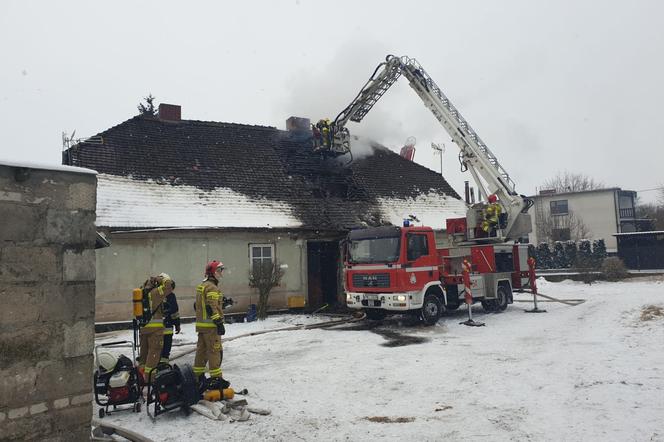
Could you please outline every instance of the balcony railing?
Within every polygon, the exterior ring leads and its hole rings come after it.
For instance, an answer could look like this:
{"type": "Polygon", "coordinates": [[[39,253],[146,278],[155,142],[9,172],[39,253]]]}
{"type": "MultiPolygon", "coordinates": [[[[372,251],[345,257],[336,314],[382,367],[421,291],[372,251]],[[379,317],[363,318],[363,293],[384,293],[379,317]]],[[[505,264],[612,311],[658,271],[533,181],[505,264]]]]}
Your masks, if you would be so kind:
{"type": "Polygon", "coordinates": [[[635,215],[634,208],[620,208],[619,211],[620,218],[634,218],[635,215]]]}

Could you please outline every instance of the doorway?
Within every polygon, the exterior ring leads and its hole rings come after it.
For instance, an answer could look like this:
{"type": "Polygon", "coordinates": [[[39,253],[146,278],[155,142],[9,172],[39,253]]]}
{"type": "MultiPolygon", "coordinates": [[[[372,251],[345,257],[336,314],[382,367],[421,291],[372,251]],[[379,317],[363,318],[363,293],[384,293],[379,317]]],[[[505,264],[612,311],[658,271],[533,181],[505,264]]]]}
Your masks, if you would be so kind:
{"type": "Polygon", "coordinates": [[[339,243],[336,241],[307,241],[308,296],[309,306],[313,311],[327,304],[331,306],[338,302],[338,274],[339,252],[339,243]]]}

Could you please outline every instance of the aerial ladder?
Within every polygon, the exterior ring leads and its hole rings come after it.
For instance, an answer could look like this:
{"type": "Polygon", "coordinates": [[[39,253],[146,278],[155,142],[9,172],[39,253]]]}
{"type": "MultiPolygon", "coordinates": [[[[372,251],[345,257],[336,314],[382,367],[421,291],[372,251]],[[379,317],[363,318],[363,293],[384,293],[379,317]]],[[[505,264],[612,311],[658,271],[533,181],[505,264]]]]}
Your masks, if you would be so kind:
{"type": "Polygon", "coordinates": [[[516,193],[515,184],[496,157],[419,63],[413,58],[388,55],[385,61],[380,64],[352,102],[338,114],[334,121],[326,125],[326,139],[321,143],[314,142],[314,150],[335,156],[351,153],[351,137],[346,125],[349,121],[360,122],[402,74],[426,106],[443,126],[454,142],[460,149],[459,159],[462,166],[462,172],[468,170],[476,183],[481,200],[487,201],[491,198],[496,198],[501,207],[503,216],[497,230],[490,236],[484,236],[478,231],[477,226],[488,204],[481,202],[470,206],[466,218],[467,228],[461,242],[499,242],[520,239],[532,231],[530,216],[527,212],[533,204],[532,200],[516,193]]]}

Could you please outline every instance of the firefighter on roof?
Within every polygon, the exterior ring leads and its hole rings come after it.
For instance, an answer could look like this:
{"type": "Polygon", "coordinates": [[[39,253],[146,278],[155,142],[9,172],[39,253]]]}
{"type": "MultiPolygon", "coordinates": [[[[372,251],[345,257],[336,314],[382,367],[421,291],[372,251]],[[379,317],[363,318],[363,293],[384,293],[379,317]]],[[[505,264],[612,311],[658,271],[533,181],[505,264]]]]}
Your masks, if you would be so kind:
{"type": "Polygon", "coordinates": [[[159,363],[164,341],[163,342],[164,325],[163,321],[164,317],[165,306],[164,302],[166,298],[172,291],[172,280],[167,274],[163,273],[158,276],[151,277],[144,283],[143,288],[144,297],[146,297],[150,308],[149,317],[140,330],[140,351],[138,360],[139,367],[143,369],[145,380],[149,382],[151,378],[150,376],[159,363]]]}
{"type": "MultiPolygon", "coordinates": [[[[164,301],[165,306],[164,325],[164,339],[163,350],[162,350],[160,363],[167,364],[169,363],[170,354],[172,345],[173,335],[173,327],[175,327],[175,333],[181,333],[181,325],[179,313],[179,309],[175,292],[172,292],[167,295],[164,301]]],[[[171,278],[171,286],[174,291],[175,288],[175,283],[171,278]]],[[[159,276],[165,275],[164,273],[159,276]]]]}
{"type": "Polygon", "coordinates": [[[312,125],[312,129],[314,138],[314,144],[316,148],[329,148],[331,145],[331,132],[330,127],[331,123],[329,119],[321,119],[315,124],[317,125],[312,125]]]}
{"type": "Polygon", "coordinates": [[[221,335],[225,334],[222,308],[223,296],[218,286],[224,269],[223,263],[215,260],[207,264],[205,271],[205,279],[196,289],[196,300],[195,304],[196,316],[196,330],[198,334],[198,338],[193,370],[195,375],[201,380],[204,375],[207,363],[209,370],[210,380],[206,389],[213,390],[227,388],[230,384],[222,378],[221,361],[221,335]]]}

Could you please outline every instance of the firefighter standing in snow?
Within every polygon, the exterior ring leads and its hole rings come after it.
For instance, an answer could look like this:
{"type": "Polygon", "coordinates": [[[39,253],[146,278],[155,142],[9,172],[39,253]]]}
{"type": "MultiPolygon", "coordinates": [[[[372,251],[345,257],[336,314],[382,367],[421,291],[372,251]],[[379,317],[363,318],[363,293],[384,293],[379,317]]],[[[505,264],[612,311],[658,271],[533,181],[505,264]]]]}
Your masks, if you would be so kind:
{"type": "Polygon", "coordinates": [[[210,380],[207,388],[211,390],[223,388],[227,388],[229,384],[222,378],[221,361],[221,335],[225,334],[222,308],[223,296],[218,286],[224,267],[220,261],[211,261],[206,267],[204,280],[196,289],[196,330],[198,334],[198,340],[193,369],[195,375],[199,378],[205,374],[206,362],[209,368],[210,380]]]}
{"type": "MultiPolygon", "coordinates": [[[[164,342],[160,363],[168,364],[170,360],[170,355],[173,337],[173,327],[175,327],[175,333],[180,333],[181,329],[181,325],[179,313],[179,309],[175,292],[172,292],[166,296],[164,303],[166,308],[164,318],[164,336],[163,338],[164,342]]],[[[174,291],[175,288],[175,282],[171,280],[171,286],[174,291]]]]}
{"type": "Polygon", "coordinates": [[[163,273],[156,277],[151,277],[143,286],[147,293],[145,294],[148,298],[151,313],[149,321],[142,326],[140,332],[140,344],[139,365],[144,371],[145,379],[149,381],[152,371],[158,366],[163,346],[164,320],[164,300],[172,291],[172,280],[167,274],[163,273]]]}

